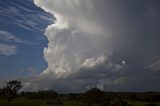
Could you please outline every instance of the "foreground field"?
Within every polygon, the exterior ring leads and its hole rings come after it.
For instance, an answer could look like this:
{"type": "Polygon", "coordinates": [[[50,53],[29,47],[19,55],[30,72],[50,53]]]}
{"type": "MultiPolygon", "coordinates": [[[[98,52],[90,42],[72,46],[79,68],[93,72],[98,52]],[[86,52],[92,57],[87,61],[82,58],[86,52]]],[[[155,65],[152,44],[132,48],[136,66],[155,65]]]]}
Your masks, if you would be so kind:
{"type": "MultiPolygon", "coordinates": [[[[61,104],[51,104],[53,105],[47,104],[47,101],[45,100],[41,101],[43,100],[32,100],[25,98],[19,98],[17,99],[16,99],[9,103],[4,99],[0,99],[0,106],[83,106],[85,105],[78,101],[65,101],[67,100],[63,101],[63,105],[61,104]]],[[[131,103],[131,106],[146,106],[147,103],[145,102],[135,101],[131,103]]],[[[160,103],[157,103],[157,106],[160,106],[160,103]]]]}
{"type": "MultiPolygon", "coordinates": [[[[146,106],[147,102],[135,101],[134,101],[131,106],[146,106]]],[[[157,106],[160,106],[160,103],[157,103],[157,106]]]]}
{"type": "MultiPolygon", "coordinates": [[[[16,99],[9,103],[4,99],[0,99],[0,106],[49,106],[51,105],[46,103],[49,101],[43,100],[44,101],[40,100],[32,100],[24,98],[18,98],[20,99],[16,99]]],[[[80,102],[76,101],[65,101],[64,100],[63,105],[59,104],[52,104],[52,106],[83,106],[80,102]]]]}

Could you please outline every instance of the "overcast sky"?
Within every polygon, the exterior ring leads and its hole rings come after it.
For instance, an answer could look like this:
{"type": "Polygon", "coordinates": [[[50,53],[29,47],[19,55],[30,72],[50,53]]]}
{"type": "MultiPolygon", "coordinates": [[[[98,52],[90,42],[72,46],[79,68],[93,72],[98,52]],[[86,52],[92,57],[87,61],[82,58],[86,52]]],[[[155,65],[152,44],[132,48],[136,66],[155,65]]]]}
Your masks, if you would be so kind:
{"type": "Polygon", "coordinates": [[[97,87],[103,90],[112,91],[159,91],[160,89],[160,41],[160,0],[80,0],[5,0],[0,2],[0,77],[1,79],[0,86],[3,86],[4,82],[11,79],[17,79],[23,81],[23,90],[41,90],[54,89],[60,92],[81,92],[93,87],[97,87]]]}

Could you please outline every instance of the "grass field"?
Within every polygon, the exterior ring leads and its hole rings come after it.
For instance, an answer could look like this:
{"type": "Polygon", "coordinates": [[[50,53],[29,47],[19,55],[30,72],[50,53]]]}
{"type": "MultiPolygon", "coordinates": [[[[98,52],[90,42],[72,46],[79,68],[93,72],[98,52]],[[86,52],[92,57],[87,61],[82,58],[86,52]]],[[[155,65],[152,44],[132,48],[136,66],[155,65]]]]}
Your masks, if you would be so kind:
{"type": "MultiPolygon", "coordinates": [[[[135,101],[130,105],[133,106],[146,106],[144,105],[148,103],[145,102],[137,101],[135,101]]],[[[157,106],[160,106],[160,103],[157,103],[157,106]]]]}
{"type": "MultiPolygon", "coordinates": [[[[46,100],[41,101],[43,100],[32,100],[24,98],[17,98],[19,99],[14,99],[12,102],[8,103],[8,101],[4,99],[0,99],[0,106],[50,106],[49,103],[48,105],[46,100]]],[[[83,106],[80,102],[76,101],[64,101],[63,103],[64,105],[54,104],[51,106],[83,106]]]]}
{"type": "MultiPolygon", "coordinates": [[[[47,105],[47,101],[43,100],[44,101],[40,100],[32,100],[24,98],[17,98],[19,99],[14,99],[12,102],[8,103],[7,100],[3,99],[0,99],[0,106],[50,106],[48,103],[47,105]]],[[[75,101],[63,101],[63,105],[53,104],[51,105],[53,106],[84,106],[81,102],[75,101]]],[[[146,102],[134,101],[131,106],[145,106],[146,102]]],[[[157,106],[160,106],[160,103],[157,103],[157,106]]]]}

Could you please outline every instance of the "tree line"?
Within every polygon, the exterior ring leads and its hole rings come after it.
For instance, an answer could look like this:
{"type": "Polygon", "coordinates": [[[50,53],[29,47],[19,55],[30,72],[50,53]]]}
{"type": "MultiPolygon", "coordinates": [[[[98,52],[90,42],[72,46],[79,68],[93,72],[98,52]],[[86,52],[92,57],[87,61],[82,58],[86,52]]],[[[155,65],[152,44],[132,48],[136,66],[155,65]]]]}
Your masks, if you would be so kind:
{"type": "Polygon", "coordinates": [[[6,83],[6,85],[1,89],[0,90],[0,96],[1,98],[5,98],[10,102],[14,99],[18,97],[28,98],[29,99],[34,100],[32,99],[39,100],[47,100],[47,104],[63,104],[63,101],[78,101],[87,106],[131,106],[133,100],[134,101],[141,101],[153,103],[151,105],[151,106],[155,106],[157,105],[153,104],[155,101],[155,103],[160,102],[160,93],[158,92],[118,92],[109,92],[101,91],[101,90],[97,88],[93,88],[89,90],[84,93],[73,93],[63,94],[59,94],[54,90],[41,91],[33,92],[25,92],[23,91],[18,93],[18,91],[22,88],[22,84],[20,81],[14,80],[6,83]],[[130,101],[130,103],[127,102],[130,101]]]}

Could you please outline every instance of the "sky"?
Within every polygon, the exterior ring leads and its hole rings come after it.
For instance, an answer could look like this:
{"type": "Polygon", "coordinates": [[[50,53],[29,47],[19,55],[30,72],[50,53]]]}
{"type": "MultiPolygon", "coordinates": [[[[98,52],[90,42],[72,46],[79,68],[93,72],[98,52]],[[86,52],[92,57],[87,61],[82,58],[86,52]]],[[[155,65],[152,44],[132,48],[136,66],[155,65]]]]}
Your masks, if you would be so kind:
{"type": "Polygon", "coordinates": [[[33,2],[34,1],[28,0],[23,1],[21,0],[1,0],[0,3],[0,78],[5,79],[12,78],[29,76],[32,72],[34,69],[35,73],[39,73],[44,70],[47,66],[47,64],[43,57],[43,48],[48,45],[47,44],[47,40],[43,33],[44,33],[45,29],[49,24],[53,23],[53,17],[49,14],[45,12],[41,9],[35,6],[33,2]]]}
{"type": "Polygon", "coordinates": [[[96,87],[102,90],[111,91],[160,91],[160,85],[159,83],[160,79],[160,29],[160,0],[101,0],[22,0],[6,0],[4,1],[0,1],[0,86],[3,86],[7,80],[16,79],[23,81],[23,90],[30,91],[45,90],[54,89],[59,92],[82,92],[94,87],[96,87]]]}

